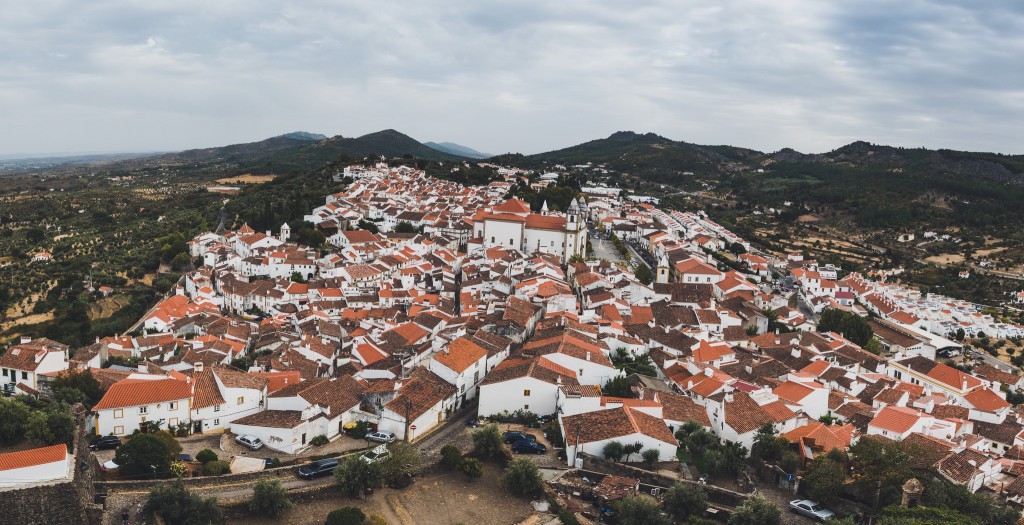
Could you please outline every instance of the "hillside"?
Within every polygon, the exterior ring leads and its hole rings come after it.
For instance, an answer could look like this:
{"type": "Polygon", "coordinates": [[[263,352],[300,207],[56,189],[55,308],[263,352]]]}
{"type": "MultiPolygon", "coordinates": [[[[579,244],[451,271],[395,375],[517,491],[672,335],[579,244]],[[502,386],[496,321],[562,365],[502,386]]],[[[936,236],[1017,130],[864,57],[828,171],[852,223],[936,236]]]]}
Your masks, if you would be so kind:
{"type": "Polygon", "coordinates": [[[474,159],[485,159],[493,156],[492,155],[480,152],[471,148],[450,142],[444,142],[440,143],[434,142],[425,142],[424,145],[436,150],[446,153],[474,159]]]}

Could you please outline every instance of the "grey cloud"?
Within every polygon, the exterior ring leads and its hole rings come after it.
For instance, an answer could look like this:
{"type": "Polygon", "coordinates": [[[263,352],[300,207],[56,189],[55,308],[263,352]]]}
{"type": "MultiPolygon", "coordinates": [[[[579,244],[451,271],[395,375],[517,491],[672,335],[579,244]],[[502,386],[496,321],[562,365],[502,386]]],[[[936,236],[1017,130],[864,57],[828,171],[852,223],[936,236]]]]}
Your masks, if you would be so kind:
{"type": "Polygon", "coordinates": [[[128,2],[121,0],[9,2],[0,24],[0,107],[6,125],[0,128],[0,152],[178,149],[254,140],[296,129],[352,136],[392,126],[422,140],[450,140],[488,151],[543,152],[629,128],[700,143],[727,143],[768,150],[789,146],[805,151],[824,151],[858,139],[891,144],[1016,152],[1024,110],[1024,69],[1015,64],[1024,51],[1024,8],[1015,2],[914,1],[910,2],[711,1],[577,1],[528,3],[505,1],[341,2],[128,2]]]}

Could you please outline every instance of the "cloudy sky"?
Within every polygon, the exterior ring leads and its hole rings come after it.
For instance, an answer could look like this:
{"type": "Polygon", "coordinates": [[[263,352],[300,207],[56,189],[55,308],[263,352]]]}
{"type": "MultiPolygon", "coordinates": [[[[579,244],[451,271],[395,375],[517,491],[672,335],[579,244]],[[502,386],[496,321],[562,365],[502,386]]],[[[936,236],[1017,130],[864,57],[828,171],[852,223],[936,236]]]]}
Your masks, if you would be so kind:
{"type": "Polygon", "coordinates": [[[422,141],[454,141],[489,153],[546,151],[605,136],[617,130],[652,131],[673,139],[706,144],[733,144],[769,151],[789,146],[805,152],[823,152],[854,141],[1024,154],[1024,1],[860,1],[716,0],[511,2],[486,0],[342,1],[263,2],[259,1],[0,0],[0,153],[174,150],[252,141],[296,130],[351,137],[391,127],[422,141]]]}

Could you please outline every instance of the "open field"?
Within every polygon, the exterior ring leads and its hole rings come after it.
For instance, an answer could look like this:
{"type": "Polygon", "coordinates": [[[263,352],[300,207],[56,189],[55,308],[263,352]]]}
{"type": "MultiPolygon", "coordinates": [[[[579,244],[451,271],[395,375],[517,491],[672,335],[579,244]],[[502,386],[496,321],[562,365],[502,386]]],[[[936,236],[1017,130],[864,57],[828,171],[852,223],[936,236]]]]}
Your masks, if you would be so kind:
{"type": "Polygon", "coordinates": [[[932,256],[925,259],[925,261],[942,265],[959,264],[964,263],[964,256],[960,254],[941,254],[943,255],[932,256]]]}
{"type": "Polygon", "coordinates": [[[243,174],[241,175],[217,179],[216,182],[222,184],[260,184],[272,181],[278,176],[274,175],[263,175],[243,174]]]}
{"type": "Polygon", "coordinates": [[[496,464],[484,463],[484,477],[470,482],[463,474],[445,472],[429,474],[419,477],[413,485],[401,490],[384,488],[363,500],[340,498],[335,494],[325,494],[312,501],[304,502],[277,519],[252,517],[227,521],[228,525],[263,525],[278,524],[301,525],[322,525],[329,512],[348,505],[359,507],[367,516],[378,515],[384,517],[387,523],[395,525],[448,525],[457,523],[505,525],[520,523],[534,513],[528,499],[508,495],[498,482],[500,470],[496,464]]]}

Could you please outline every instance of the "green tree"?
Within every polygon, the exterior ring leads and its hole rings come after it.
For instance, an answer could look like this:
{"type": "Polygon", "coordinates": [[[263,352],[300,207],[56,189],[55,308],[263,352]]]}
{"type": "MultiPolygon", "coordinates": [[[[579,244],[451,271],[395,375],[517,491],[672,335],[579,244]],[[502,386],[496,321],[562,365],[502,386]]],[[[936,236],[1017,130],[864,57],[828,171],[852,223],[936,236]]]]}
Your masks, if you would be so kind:
{"type": "Polygon", "coordinates": [[[538,468],[535,464],[528,460],[524,459],[514,459],[505,469],[500,479],[502,486],[512,493],[520,495],[533,495],[539,493],[543,486],[543,481],[538,468]]]}
{"type": "Polygon", "coordinates": [[[35,411],[30,414],[28,419],[25,424],[25,437],[31,441],[42,444],[52,444],[54,437],[49,427],[48,420],[46,413],[42,411],[35,411]]]}
{"type": "Polygon", "coordinates": [[[195,459],[200,462],[204,464],[209,462],[218,460],[218,455],[212,449],[207,448],[202,450],[196,455],[195,459]]]}
{"type": "Polygon", "coordinates": [[[751,452],[752,459],[758,459],[769,462],[775,462],[779,460],[784,452],[788,449],[789,443],[787,439],[779,437],[777,432],[773,424],[767,423],[759,428],[754,437],[754,442],[751,452]]]}
{"type": "Polygon", "coordinates": [[[627,398],[632,398],[636,396],[632,390],[632,386],[626,378],[625,376],[615,376],[607,381],[601,388],[601,393],[607,396],[627,398]]]}
{"type": "Polygon", "coordinates": [[[648,448],[650,449],[643,450],[641,454],[643,461],[647,464],[649,468],[653,467],[653,464],[659,461],[660,457],[660,450],[656,448],[648,448]]]}
{"type": "Polygon", "coordinates": [[[180,477],[172,482],[160,484],[151,491],[143,511],[150,516],[157,514],[167,523],[186,525],[209,525],[221,523],[223,519],[223,515],[215,497],[205,498],[188,491],[180,477]]]}
{"type": "Polygon", "coordinates": [[[51,389],[54,394],[55,399],[60,400],[60,392],[70,389],[81,393],[84,397],[84,404],[90,407],[94,405],[101,399],[103,394],[100,383],[96,380],[89,369],[69,369],[59,374],[53,380],[51,384],[51,389]]]}
{"type": "Polygon", "coordinates": [[[417,227],[410,223],[406,221],[399,221],[395,227],[394,232],[399,233],[418,233],[417,227]]]}
{"type": "Polygon", "coordinates": [[[249,506],[250,513],[260,516],[278,517],[289,509],[294,505],[289,498],[287,492],[279,480],[262,479],[256,482],[253,486],[253,497],[250,501],[249,506]]]}
{"type": "Polygon", "coordinates": [[[5,445],[10,445],[18,442],[23,436],[26,424],[28,420],[30,411],[28,406],[15,399],[10,399],[0,398],[0,444],[5,445]]]}
{"type": "Polygon", "coordinates": [[[191,264],[191,259],[188,253],[182,252],[174,256],[170,263],[172,270],[177,271],[181,271],[191,264]]]}
{"type": "Polygon", "coordinates": [[[865,350],[875,355],[882,355],[883,348],[879,340],[875,338],[871,338],[864,347],[864,351],[865,350]]]}
{"type": "Polygon", "coordinates": [[[230,471],[230,465],[227,461],[215,460],[203,464],[202,469],[202,474],[205,476],[220,476],[226,474],[230,471]]]}
{"type": "Polygon", "coordinates": [[[623,497],[617,504],[618,514],[617,518],[620,525],[670,525],[670,521],[662,515],[658,504],[645,496],[637,495],[623,497]]]}
{"type": "Polygon", "coordinates": [[[367,519],[364,513],[359,508],[351,506],[346,506],[329,513],[324,525],[364,525],[367,519]]]}
{"type": "Polygon", "coordinates": [[[891,442],[866,436],[850,448],[850,454],[855,473],[859,474],[851,486],[853,492],[859,496],[862,501],[874,501],[877,492],[880,507],[899,502],[902,492],[902,485],[913,476],[912,468],[920,451],[909,444],[902,442],[891,442]]]}
{"type": "Polygon", "coordinates": [[[399,442],[395,442],[388,446],[389,452],[387,458],[380,462],[380,471],[383,483],[390,485],[397,482],[409,472],[416,469],[420,465],[421,458],[417,449],[411,444],[399,442]]]}
{"type": "Polygon", "coordinates": [[[701,486],[690,483],[677,482],[666,491],[663,504],[668,512],[679,521],[683,520],[692,515],[701,516],[707,508],[708,502],[707,494],[701,486]]]}
{"type": "Polygon", "coordinates": [[[477,479],[481,477],[483,473],[481,461],[475,458],[464,458],[461,463],[460,469],[469,479],[477,479]]]}
{"type": "Polygon", "coordinates": [[[461,467],[463,460],[462,453],[456,445],[450,443],[443,446],[440,452],[441,456],[440,465],[447,470],[455,470],[461,467]]]}
{"type": "Polygon", "coordinates": [[[625,455],[625,445],[618,441],[613,440],[606,443],[602,449],[602,454],[604,458],[617,462],[625,455]]]}
{"type": "Polygon", "coordinates": [[[822,312],[817,328],[821,332],[835,332],[841,334],[852,342],[862,347],[866,346],[872,337],[873,333],[870,327],[865,319],[853,313],[836,309],[828,308],[822,312]]]}
{"type": "Polygon", "coordinates": [[[122,474],[136,478],[154,475],[158,477],[166,477],[169,471],[170,463],[176,456],[171,455],[163,439],[152,433],[139,433],[130,437],[124,444],[117,448],[114,460],[122,474]]]}
{"type": "Polygon", "coordinates": [[[474,446],[474,451],[477,456],[487,460],[496,457],[501,454],[503,442],[501,431],[496,424],[489,424],[475,430],[472,434],[472,438],[474,446]]]}
{"type": "Polygon", "coordinates": [[[842,490],[846,475],[844,466],[827,455],[820,455],[809,464],[802,483],[806,489],[809,498],[825,504],[831,504],[835,502],[842,490]]]}
{"type": "Polygon", "coordinates": [[[369,463],[356,456],[349,456],[336,467],[333,474],[336,482],[342,490],[351,497],[363,499],[367,488],[379,486],[382,479],[381,469],[379,463],[369,463]]]}
{"type": "Polygon", "coordinates": [[[643,263],[639,263],[634,271],[634,277],[644,285],[650,285],[654,279],[654,275],[649,266],[643,263]]]}
{"type": "Polygon", "coordinates": [[[748,499],[735,510],[728,522],[729,525],[781,525],[781,511],[777,505],[759,496],[756,496],[748,499]]]}

